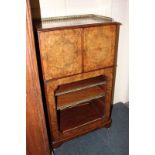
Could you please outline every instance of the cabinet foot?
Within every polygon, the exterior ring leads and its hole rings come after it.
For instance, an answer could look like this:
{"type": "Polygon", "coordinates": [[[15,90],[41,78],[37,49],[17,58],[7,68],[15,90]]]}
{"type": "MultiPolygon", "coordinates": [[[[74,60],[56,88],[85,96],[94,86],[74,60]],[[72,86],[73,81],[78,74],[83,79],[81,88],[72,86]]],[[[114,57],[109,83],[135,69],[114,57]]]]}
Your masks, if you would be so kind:
{"type": "Polygon", "coordinates": [[[62,142],[54,142],[56,143],[52,143],[52,148],[54,148],[54,149],[59,147],[64,143],[62,142]]]}
{"type": "Polygon", "coordinates": [[[103,126],[106,128],[110,128],[111,124],[111,120],[110,120],[103,126]]]}

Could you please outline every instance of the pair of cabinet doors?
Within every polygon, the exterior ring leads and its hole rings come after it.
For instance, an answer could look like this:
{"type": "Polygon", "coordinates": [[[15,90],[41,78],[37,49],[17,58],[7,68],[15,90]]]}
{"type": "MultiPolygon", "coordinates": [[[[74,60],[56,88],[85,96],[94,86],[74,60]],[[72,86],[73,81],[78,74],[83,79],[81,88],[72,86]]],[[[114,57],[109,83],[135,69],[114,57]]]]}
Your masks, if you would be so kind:
{"type": "Polygon", "coordinates": [[[68,76],[84,72],[92,71],[98,69],[114,65],[115,46],[116,38],[116,31],[117,25],[103,25],[105,26],[100,26],[81,28],[71,28],[56,30],[52,30],[44,32],[42,31],[38,32],[40,50],[41,60],[44,80],[46,80],[68,76]]]}

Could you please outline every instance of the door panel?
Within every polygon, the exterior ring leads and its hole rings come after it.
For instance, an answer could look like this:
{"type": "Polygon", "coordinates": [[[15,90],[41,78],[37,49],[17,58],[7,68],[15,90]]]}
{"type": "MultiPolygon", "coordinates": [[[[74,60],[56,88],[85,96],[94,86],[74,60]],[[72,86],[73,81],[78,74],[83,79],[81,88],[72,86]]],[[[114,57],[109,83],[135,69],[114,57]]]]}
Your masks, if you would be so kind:
{"type": "Polygon", "coordinates": [[[81,29],[70,29],[66,30],[58,30],[47,32],[40,32],[39,34],[40,48],[42,65],[44,76],[44,80],[48,80],[54,78],[58,78],[62,77],[79,73],[81,73],[82,60],[81,47],[81,29]]]}
{"type": "Polygon", "coordinates": [[[85,28],[84,31],[84,71],[89,71],[106,67],[114,65],[114,57],[115,47],[116,25],[105,25],[107,26],[102,26],[85,28]]]}

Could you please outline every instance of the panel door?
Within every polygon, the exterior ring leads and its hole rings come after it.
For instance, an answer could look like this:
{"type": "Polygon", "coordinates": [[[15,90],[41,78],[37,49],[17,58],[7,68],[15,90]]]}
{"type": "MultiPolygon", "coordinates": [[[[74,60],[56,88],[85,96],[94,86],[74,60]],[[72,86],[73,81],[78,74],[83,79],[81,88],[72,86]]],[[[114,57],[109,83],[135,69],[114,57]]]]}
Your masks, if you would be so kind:
{"type": "Polygon", "coordinates": [[[102,26],[85,28],[84,31],[84,71],[89,71],[106,67],[114,65],[114,57],[115,47],[116,29],[116,25],[105,25],[107,26],[102,26]]]}
{"type": "Polygon", "coordinates": [[[58,78],[62,77],[79,73],[81,73],[82,58],[81,53],[81,29],[68,29],[64,30],[57,30],[45,32],[40,32],[39,35],[40,49],[42,66],[43,72],[44,80],[50,80],[48,79],[58,78]]]}

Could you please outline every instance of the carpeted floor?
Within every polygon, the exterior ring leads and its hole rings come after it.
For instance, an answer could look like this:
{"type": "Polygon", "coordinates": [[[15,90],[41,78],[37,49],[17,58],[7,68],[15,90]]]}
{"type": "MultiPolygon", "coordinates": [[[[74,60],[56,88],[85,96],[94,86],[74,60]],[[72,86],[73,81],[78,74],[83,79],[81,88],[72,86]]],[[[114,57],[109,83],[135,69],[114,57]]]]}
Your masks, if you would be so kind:
{"type": "Polygon", "coordinates": [[[129,108],[123,104],[122,103],[118,103],[113,106],[112,117],[112,124],[110,128],[108,129],[102,128],[90,133],[80,137],[74,139],[63,144],[58,148],[54,150],[55,155],[128,155],[129,153],[129,108]]]}

